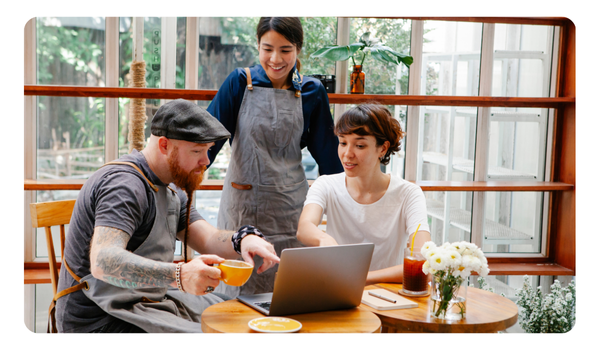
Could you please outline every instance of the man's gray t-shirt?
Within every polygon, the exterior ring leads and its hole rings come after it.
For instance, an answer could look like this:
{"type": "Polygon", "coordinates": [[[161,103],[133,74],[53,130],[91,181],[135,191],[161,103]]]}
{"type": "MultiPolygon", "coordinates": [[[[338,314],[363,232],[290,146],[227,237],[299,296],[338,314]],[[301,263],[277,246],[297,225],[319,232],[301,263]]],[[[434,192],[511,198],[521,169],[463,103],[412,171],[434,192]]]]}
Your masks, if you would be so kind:
{"type": "MultiPolygon", "coordinates": [[[[134,168],[128,165],[109,165],[98,170],[83,185],[74,208],[65,243],[65,258],[69,266],[77,276],[82,277],[90,274],[89,250],[94,227],[103,226],[116,228],[128,233],[131,237],[126,249],[131,252],[141,245],[149,234],[153,226],[156,210],[154,194],[149,184],[134,168]]],[[[110,322],[114,319],[102,310],[80,290],[58,299],[56,306],[57,329],[61,332],[89,332],[110,322]]],[[[120,157],[118,161],[134,163],[154,185],[165,186],[149,167],[142,153],[135,150],[131,154],[120,157]]],[[[185,229],[187,196],[182,190],[170,183],[170,187],[176,189],[181,202],[178,231],[185,229]]],[[[77,284],[65,268],[61,268],[58,289],[60,291],[77,284]]],[[[192,205],[190,223],[203,219],[192,205]]]]}

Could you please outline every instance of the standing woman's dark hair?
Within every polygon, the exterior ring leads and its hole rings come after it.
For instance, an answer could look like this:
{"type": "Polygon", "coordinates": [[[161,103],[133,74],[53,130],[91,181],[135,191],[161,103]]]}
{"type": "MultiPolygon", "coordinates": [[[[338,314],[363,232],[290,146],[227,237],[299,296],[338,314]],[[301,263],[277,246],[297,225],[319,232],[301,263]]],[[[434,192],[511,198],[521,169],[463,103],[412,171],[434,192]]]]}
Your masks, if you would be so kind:
{"type": "Polygon", "coordinates": [[[363,136],[370,135],[374,136],[378,146],[382,146],[386,140],[390,145],[386,153],[380,160],[383,165],[387,165],[390,160],[390,156],[400,150],[400,142],[405,134],[400,125],[399,121],[394,118],[386,107],[376,103],[364,103],[356,106],[346,111],[336,123],[334,130],[335,135],[342,135],[355,134],[363,136]]]}
{"type": "MultiPolygon", "coordinates": [[[[272,30],[278,33],[295,46],[298,51],[302,50],[303,42],[303,31],[301,22],[298,17],[261,17],[257,26],[257,37],[259,44],[263,35],[269,31],[272,30]]],[[[301,66],[301,62],[297,58],[296,63],[296,67],[300,72],[301,66]]]]}

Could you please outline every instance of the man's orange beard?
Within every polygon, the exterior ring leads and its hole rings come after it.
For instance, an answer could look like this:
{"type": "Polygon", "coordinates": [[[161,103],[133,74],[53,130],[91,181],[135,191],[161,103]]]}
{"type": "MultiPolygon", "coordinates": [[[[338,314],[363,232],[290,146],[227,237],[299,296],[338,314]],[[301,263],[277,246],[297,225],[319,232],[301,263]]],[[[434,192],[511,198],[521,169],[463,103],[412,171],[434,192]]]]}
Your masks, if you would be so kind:
{"type": "Polygon", "coordinates": [[[202,166],[194,169],[187,173],[180,167],[178,159],[178,147],[175,146],[172,152],[168,157],[168,162],[171,174],[173,178],[173,183],[180,188],[185,191],[189,198],[191,198],[191,194],[195,191],[203,179],[203,175],[206,169],[206,166],[202,166]],[[196,173],[197,169],[202,171],[200,173],[196,173]]]}
{"type": "Polygon", "coordinates": [[[168,157],[168,162],[174,184],[186,192],[188,200],[187,199],[186,214],[186,225],[183,250],[184,262],[188,262],[187,255],[187,243],[190,217],[191,205],[194,191],[196,190],[203,179],[203,175],[206,169],[206,166],[201,166],[200,168],[196,168],[187,173],[180,167],[178,159],[178,147],[174,146],[172,153],[168,157]],[[198,173],[196,173],[197,170],[202,170],[198,173]]]}

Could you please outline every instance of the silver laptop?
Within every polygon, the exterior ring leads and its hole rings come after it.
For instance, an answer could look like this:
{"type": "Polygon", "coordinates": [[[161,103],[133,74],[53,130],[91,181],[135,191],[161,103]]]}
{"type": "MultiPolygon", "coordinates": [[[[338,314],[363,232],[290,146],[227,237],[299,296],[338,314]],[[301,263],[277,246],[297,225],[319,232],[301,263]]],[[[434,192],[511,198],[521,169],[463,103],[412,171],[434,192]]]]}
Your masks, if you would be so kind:
{"type": "Polygon", "coordinates": [[[237,299],[266,315],[277,316],[352,308],[360,304],[375,244],[369,243],[321,247],[309,247],[284,249],[281,254],[279,267],[276,276],[273,292],[253,295],[239,295],[237,299]]]}

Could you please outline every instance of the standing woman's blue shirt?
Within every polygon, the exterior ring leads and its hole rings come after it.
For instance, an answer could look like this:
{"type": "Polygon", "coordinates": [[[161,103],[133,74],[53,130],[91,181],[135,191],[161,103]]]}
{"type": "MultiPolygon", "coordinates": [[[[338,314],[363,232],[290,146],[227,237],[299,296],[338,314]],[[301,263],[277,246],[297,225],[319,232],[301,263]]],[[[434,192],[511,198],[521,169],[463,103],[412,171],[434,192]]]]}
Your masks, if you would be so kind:
{"type": "MultiPolygon", "coordinates": [[[[328,174],[341,173],[343,169],[337,153],[338,147],[338,139],[333,132],[333,119],[331,115],[327,93],[320,81],[314,78],[303,76],[301,90],[304,127],[300,143],[301,148],[307,147],[319,167],[320,174],[328,174]]],[[[221,86],[217,94],[206,110],[221,122],[231,134],[230,144],[233,140],[236,130],[237,120],[244,94],[247,90],[246,73],[243,68],[237,68],[229,75],[221,86]]],[[[250,68],[253,86],[272,88],[272,84],[261,65],[255,65],[250,68]]],[[[209,154],[211,165],[226,140],[217,142],[210,150],[209,154]]],[[[293,86],[287,90],[295,91],[293,86]]]]}

